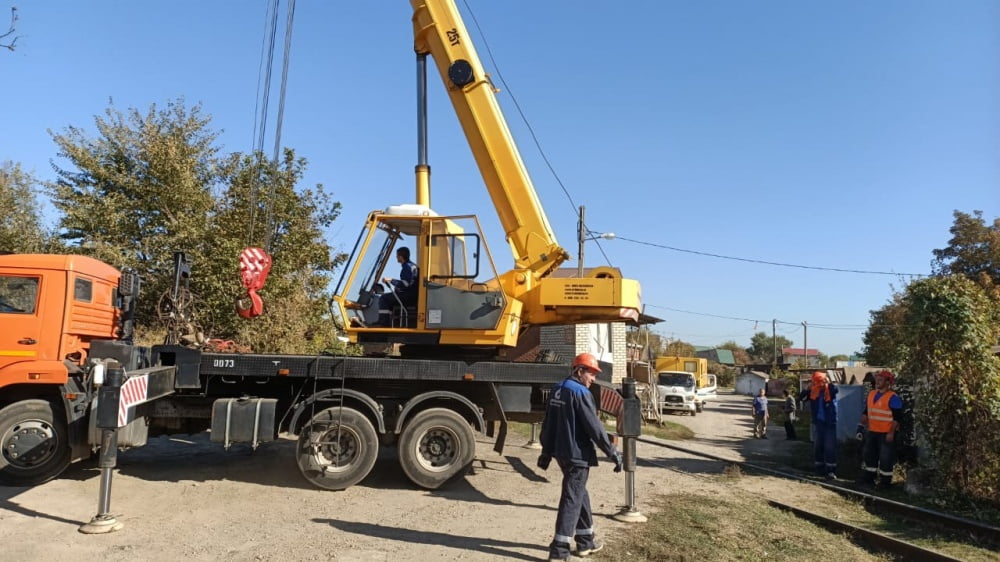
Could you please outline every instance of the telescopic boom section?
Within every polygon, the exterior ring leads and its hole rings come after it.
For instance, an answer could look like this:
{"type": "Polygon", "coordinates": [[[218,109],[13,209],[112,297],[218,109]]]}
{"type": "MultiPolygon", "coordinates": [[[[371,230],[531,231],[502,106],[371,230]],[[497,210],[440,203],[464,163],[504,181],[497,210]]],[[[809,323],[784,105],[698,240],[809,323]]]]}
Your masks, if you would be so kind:
{"type": "Polygon", "coordinates": [[[485,72],[453,0],[410,0],[413,8],[414,47],[417,54],[431,54],[440,73],[483,178],[497,211],[514,256],[516,269],[530,270],[536,278],[543,278],[571,257],[559,246],[497,102],[493,86],[485,72]]]}

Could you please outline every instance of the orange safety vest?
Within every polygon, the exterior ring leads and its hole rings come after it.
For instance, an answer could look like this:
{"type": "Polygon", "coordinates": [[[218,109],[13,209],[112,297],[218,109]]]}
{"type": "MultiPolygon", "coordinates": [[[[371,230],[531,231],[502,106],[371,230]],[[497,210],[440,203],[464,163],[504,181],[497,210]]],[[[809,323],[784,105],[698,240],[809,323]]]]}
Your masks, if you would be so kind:
{"type": "Polygon", "coordinates": [[[874,390],[869,393],[867,400],[868,424],[869,431],[880,433],[887,433],[891,431],[893,426],[893,419],[892,412],[889,405],[891,397],[895,395],[893,391],[889,390],[885,391],[877,401],[874,399],[877,392],[874,390]]]}

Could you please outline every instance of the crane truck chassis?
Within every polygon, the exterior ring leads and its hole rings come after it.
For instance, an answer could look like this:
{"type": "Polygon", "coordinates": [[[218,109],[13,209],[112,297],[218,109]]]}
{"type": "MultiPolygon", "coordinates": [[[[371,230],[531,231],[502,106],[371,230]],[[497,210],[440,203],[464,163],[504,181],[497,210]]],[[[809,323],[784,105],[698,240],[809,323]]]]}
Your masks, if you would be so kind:
{"type": "MultiPolygon", "coordinates": [[[[245,443],[255,448],[284,432],[298,436],[295,461],[304,477],[319,488],[342,489],[360,482],[374,467],[380,446],[397,446],[403,471],[415,484],[432,490],[463,471],[473,460],[477,431],[496,437],[496,451],[502,451],[508,421],[540,422],[547,389],[567,375],[568,369],[560,364],[369,357],[210,353],[176,345],[137,346],[129,342],[129,311],[138,295],[138,280],[90,257],[61,255],[0,255],[0,387],[0,483],[18,486],[34,485],[58,476],[72,461],[89,457],[101,443],[100,427],[119,426],[118,446],[143,446],[150,435],[200,432],[210,428],[211,440],[224,444],[245,443]],[[124,382],[110,395],[103,381],[112,364],[124,369],[124,382]],[[113,419],[100,424],[97,413],[101,401],[114,401],[113,419]]],[[[613,414],[616,391],[603,392],[613,414]]],[[[600,385],[594,386],[598,404],[602,403],[600,385]]]]}

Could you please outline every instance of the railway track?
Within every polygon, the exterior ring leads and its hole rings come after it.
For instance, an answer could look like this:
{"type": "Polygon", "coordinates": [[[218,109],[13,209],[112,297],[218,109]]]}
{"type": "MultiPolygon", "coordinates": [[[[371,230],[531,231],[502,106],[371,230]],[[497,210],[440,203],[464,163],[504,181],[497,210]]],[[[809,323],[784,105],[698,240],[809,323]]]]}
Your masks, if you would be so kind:
{"type": "MultiPolygon", "coordinates": [[[[639,442],[703,458],[738,466],[741,470],[767,474],[772,476],[804,482],[823,487],[842,495],[923,525],[927,525],[952,532],[977,542],[1000,546],[1000,528],[957,516],[899,502],[790,472],[775,469],[744,461],[695,450],[639,436],[639,442]]],[[[768,501],[772,506],[782,509],[834,531],[847,533],[857,543],[886,552],[906,560],[948,561],[957,559],[895,538],[813,513],[798,507],[783,504],[776,501],[768,501]]],[[[668,466],[649,459],[641,459],[644,463],[688,474],[683,470],[668,466]]]]}

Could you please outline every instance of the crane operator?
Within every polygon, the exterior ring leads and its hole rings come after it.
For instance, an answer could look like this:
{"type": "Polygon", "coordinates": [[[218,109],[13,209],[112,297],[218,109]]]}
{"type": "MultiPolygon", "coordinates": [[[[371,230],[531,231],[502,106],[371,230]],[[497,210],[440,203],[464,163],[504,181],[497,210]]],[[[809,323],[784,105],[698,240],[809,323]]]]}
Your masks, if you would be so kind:
{"type": "Polygon", "coordinates": [[[404,246],[397,249],[396,257],[401,266],[401,271],[398,279],[387,277],[383,278],[383,282],[392,290],[383,294],[379,298],[379,318],[377,326],[391,326],[392,307],[401,302],[404,307],[415,305],[417,300],[418,278],[418,267],[411,261],[409,248],[404,246]]]}

